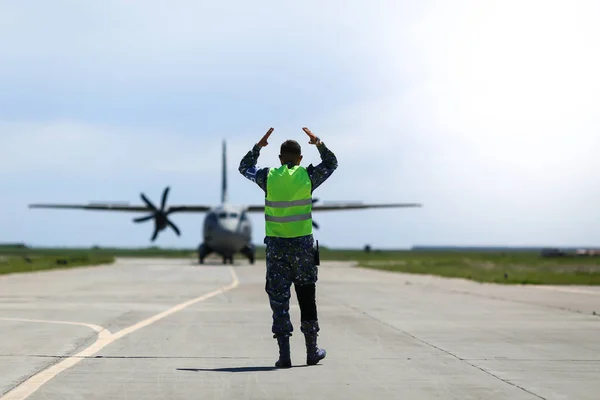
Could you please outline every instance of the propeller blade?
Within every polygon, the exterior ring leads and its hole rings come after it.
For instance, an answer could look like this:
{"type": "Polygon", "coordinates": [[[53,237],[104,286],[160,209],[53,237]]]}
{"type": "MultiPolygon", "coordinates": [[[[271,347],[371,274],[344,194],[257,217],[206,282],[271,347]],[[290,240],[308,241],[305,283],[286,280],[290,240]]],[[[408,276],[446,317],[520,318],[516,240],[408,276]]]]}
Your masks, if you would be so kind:
{"type": "Polygon", "coordinates": [[[154,204],[142,193],[141,192],[141,197],[144,202],[154,211],[158,211],[154,204]]]}
{"type": "Polygon", "coordinates": [[[316,229],[319,229],[319,225],[313,220],[312,222],[312,226],[316,229]]]}
{"type": "Polygon", "coordinates": [[[165,209],[167,197],[170,189],[170,187],[166,187],[163,192],[161,204],[161,210],[163,210],[165,209]]]}
{"type": "Polygon", "coordinates": [[[142,222],[147,221],[154,218],[154,215],[147,215],[149,216],[139,217],[132,220],[137,223],[138,223],[142,222]]]}
{"type": "Polygon", "coordinates": [[[152,243],[153,242],[155,241],[157,237],[159,232],[158,229],[155,228],[153,235],[151,238],[152,243]]]}
{"type": "Polygon", "coordinates": [[[178,236],[182,235],[181,234],[180,231],[176,225],[172,222],[169,220],[167,220],[167,224],[173,229],[178,236]]]}

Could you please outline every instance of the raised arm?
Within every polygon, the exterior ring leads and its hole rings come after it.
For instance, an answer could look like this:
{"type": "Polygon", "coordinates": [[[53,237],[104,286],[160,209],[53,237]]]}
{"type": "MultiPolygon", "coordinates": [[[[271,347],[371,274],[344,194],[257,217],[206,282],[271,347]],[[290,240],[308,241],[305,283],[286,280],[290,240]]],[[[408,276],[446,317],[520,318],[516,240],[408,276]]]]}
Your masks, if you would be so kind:
{"type": "Polygon", "coordinates": [[[241,161],[238,169],[241,174],[248,179],[254,182],[266,192],[266,179],[269,169],[268,167],[262,168],[257,168],[256,166],[260,153],[260,149],[268,145],[268,138],[274,130],[270,128],[260,141],[254,145],[252,149],[245,155],[241,161]]]}
{"type": "Polygon", "coordinates": [[[321,163],[316,166],[311,165],[307,168],[312,184],[312,189],[313,191],[325,181],[328,179],[338,166],[337,158],[333,152],[327,148],[325,144],[307,128],[302,128],[310,138],[309,144],[315,144],[321,156],[321,163]]]}

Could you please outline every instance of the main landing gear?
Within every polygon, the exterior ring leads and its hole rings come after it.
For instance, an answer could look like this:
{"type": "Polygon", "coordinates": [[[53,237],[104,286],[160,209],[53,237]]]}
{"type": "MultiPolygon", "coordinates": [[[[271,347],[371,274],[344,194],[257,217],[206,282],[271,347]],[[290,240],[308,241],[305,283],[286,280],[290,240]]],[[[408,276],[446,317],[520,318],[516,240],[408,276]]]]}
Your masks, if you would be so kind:
{"type": "Polygon", "coordinates": [[[198,253],[199,261],[200,264],[204,264],[204,260],[206,256],[210,254],[212,251],[212,249],[209,249],[205,244],[201,244],[198,249],[198,253]]]}
{"type": "Polygon", "coordinates": [[[255,253],[256,251],[254,245],[251,244],[247,244],[240,252],[248,258],[250,264],[254,264],[255,260],[255,253]]]}

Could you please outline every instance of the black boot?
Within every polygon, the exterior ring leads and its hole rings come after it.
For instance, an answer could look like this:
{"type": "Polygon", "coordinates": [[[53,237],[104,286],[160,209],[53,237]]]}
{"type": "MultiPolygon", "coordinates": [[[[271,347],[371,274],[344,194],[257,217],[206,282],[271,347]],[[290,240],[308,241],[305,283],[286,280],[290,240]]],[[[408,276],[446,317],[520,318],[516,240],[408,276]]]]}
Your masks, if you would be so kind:
{"type": "Polygon", "coordinates": [[[320,328],[317,320],[313,320],[311,321],[301,321],[301,330],[304,334],[305,338],[307,353],[307,365],[315,365],[327,355],[325,349],[319,349],[317,345],[317,338],[320,328]]]}
{"type": "Polygon", "coordinates": [[[284,336],[280,337],[277,337],[279,348],[279,359],[275,365],[278,368],[291,368],[290,344],[289,340],[289,336],[284,336]]]}
{"type": "Polygon", "coordinates": [[[326,357],[326,353],[325,349],[318,348],[317,343],[317,334],[305,334],[306,347],[307,351],[307,365],[316,365],[318,362],[326,357]]]}

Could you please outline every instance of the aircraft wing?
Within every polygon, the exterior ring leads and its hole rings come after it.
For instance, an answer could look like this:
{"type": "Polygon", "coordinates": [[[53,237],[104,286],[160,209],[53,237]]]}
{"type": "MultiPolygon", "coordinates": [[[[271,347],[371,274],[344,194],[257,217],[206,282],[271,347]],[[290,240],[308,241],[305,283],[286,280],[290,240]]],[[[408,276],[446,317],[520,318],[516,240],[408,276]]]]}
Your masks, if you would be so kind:
{"type": "Polygon", "coordinates": [[[206,205],[187,205],[177,206],[178,205],[169,207],[169,212],[185,212],[187,213],[204,212],[209,210],[213,207],[206,205]]]}
{"type": "MultiPolygon", "coordinates": [[[[382,208],[408,208],[421,207],[422,205],[418,203],[393,203],[371,204],[358,203],[355,202],[351,203],[332,203],[312,206],[312,212],[321,211],[329,211],[352,210],[382,208]]],[[[264,212],[264,205],[252,205],[247,207],[248,212],[264,212]]]]}
{"type": "MultiPolygon", "coordinates": [[[[104,211],[137,212],[153,212],[153,209],[145,205],[131,205],[123,203],[90,203],[88,204],[30,204],[28,208],[39,208],[62,209],[74,209],[104,211]]],[[[205,205],[187,205],[177,206],[178,205],[169,207],[168,212],[203,212],[207,211],[212,207],[205,205]]]]}
{"type": "Polygon", "coordinates": [[[71,209],[94,210],[136,212],[145,212],[152,211],[148,206],[142,205],[137,206],[133,205],[116,203],[115,204],[109,203],[90,203],[88,204],[30,204],[28,208],[39,208],[62,209],[71,209]]]}
{"type": "Polygon", "coordinates": [[[347,210],[369,209],[378,208],[408,208],[421,207],[421,204],[415,203],[392,203],[374,204],[352,203],[331,203],[329,204],[317,205],[313,205],[312,211],[324,211],[347,210]]]}

